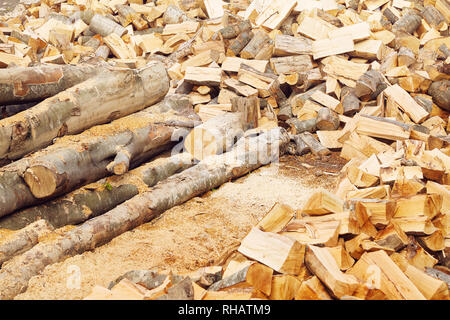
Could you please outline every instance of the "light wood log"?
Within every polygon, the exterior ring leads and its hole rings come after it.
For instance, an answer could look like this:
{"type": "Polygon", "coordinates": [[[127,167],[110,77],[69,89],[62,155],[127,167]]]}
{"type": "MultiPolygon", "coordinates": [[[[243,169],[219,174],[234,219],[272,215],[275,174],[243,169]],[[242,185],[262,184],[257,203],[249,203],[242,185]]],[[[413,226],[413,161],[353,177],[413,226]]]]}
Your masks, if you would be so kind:
{"type": "Polygon", "coordinates": [[[450,80],[443,80],[439,81],[433,82],[428,90],[428,94],[432,96],[433,98],[434,103],[435,103],[441,108],[445,110],[450,111],[450,80]]]}
{"type": "Polygon", "coordinates": [[[142,109],[161,100],[168,90],[169,84],[167,73],[162,63],[152,62],[144,68],[137,70],[124,69],[100,74],[47,99],[30,109],[14,116],[0,121],[0,159],[17,159],[26,154],[44,147],[50,144],[54,138],[70,134],[76,134],[96,124],[102,124],[142,109]]]}
{"type": "Polygon", "coordinates": [[[240,57],[246,59],[252,59],[256,57],[256,56],[262,48],[268,44],[270,40],[269,36],[264,32],[262,31],[258,31],[251,39],[248,43],[240,52],[240,57]]]}
{"type": "Polygon", "coordinates": [[[89,30],[104,37],[105,37],[113,33],[117,34],[120,37],[127,33],[129,31],[117,23],[106,17],[100,14],[95,14],[89,22],[89,30]]]}
{"type": "Polygon", "coordinates": [[[311,152],[315,155],[322,157],[329,155],[331,152],[328,148],[324,147],[311,133],[307,132],[304,132],[299,135],[302,139],[308,146],[311,150],[311,152]]]}
{"type": "Polygon", "coordinates": [[[9,260],[13,257],[22,253],[33,247],[34,245],[38,243],[40,237],[42,237],[48,234],[53,231],[53,227],[48,224],[45,220],[37,220],[37,221],[29,225],[22,229],[2,237],[3,238],[0,242],[0,266],[5,262],[9,260]]]}
{"type": "Polygon", "coordinates": [[[319,130],[337,130],[339,127],[340,121],[337,113],[332,110],[328,108],[322,107],[318,112],[316,125],[319,130]]]}
{"type": "Polygon", "coordinates": [[[63,66],[49,65],[43,65],[35,67],[20,67],[4,69],[0,69],[0,104],[13,104],[21,102],[39,101],[55,95],[100,73],[105,72],[105,68],[100,65],[90,64],[80,64],[78,65],[67,65],[63,66]]]}

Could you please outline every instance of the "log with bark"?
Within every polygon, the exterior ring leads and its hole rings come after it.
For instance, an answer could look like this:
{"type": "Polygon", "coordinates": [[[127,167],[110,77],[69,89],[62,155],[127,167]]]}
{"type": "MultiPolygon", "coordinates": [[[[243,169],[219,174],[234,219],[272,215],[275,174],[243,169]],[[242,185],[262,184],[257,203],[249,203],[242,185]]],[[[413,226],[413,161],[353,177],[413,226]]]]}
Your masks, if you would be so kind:
{"type": "Polygon", "coordinates": [[[135,166],[176,144],[182,136],[189,129],[174,126],[170,121],[192,121],[198,117],[194,112],[188,98],[177,95],[167,96],[163,102],[139,112],[117,120],[109,124],[94,127],[78,135],[60,138],[55,144],[24,158],[7,165],[0,170],[0,217],[22,208],[40,203],[48,199],[71,191],[79,186],[92,182],[109,175],[109,168],[113,172],[116,166],[123,168],[129,165],[135,166]],[[169,120],[169,125],[164,123],[169,120]]]}
{"type": "Polygon", "coordinates": [[[69,65],[42,65],[34,67],[18,67],[14,68],[0,69],[0,105],[22,103],[43,100],[82,82],[96,75],[105,71],[105,66],[85,63],[87,64],[69,65]]]}
{"type": "Polygon", "coordinates": [[[50,144],[54,138],[70,134],[76,134],[97,124],[105,123],[140,110],[161,100],[168,91],[169,83],[167,73],[162,63],[156,62],[150,62],[147,66],[139,70],[123,69],[113,69],[109,72],[105,72],[76,85],[47,99],[30,109],[14,116],[0,121],[0,159],[17,159],[31,152],[42,148],[50,144]]]}
{"type": "Polygon", "coordinates": [[[280,154],[283,154],[289,141],[289,137],[283,128],[275,128],[256,137],[242,138],[231,151],[224,154],[208,157],[195,166],[160,182],[149,191],[136,196],[106,213],[90,220],[74,228],[55,240],[39,243],[31,249],[7,263],[5,263],[0,271],[0,299],[12,299],[27,288],[29,280],[40,272],[48,265],[94,248],[107,242],[121,234],[155,218],[166,210],[223,184],[231,179],[237,178],[261,166],[276,160],[280,154]]]}
{"type": "Polygon", "coordinates": [[[53,231],[53,227],[48,224],[45,220],[39,220],[18,231],[12,232],[8,235],[1,237],[3,238],[0,242],[0,266],[6,261],[10,260],[11,258],[24,252],[33,247],[38,242],[39,238],[53,231]]]}
{"type": "Polygon", "coordinates": [[[82,187],[68,194],[56,199],[43,204],[28,208],[2,218],[0,221],[0,228],[15,230],[23,228],[39,219],[43,219],[56,229],[68,225],[77,225],[89,219],[100,215],[112,209],[118,205],[140,193],[148,190],[148,188],[176,173],[180,172],[192,166],[194,163],[192,156],[188,153],[182,153],[170,156],[170,154],[165,154],[120,176],[113,176],[102,179],[82,187]]]}

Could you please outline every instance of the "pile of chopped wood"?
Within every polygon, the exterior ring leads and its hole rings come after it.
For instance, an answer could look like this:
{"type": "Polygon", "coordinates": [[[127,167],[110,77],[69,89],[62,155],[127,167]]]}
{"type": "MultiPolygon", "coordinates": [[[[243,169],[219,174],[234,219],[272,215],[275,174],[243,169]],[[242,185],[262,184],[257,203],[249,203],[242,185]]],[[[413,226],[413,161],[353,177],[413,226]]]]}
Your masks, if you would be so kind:
{"type": "MultiPolygon", "coordinates": [[[[13,13],[0,18],[0,163],[0,228],[19,230],[0,233],[0,298],[11,299],[27,288],[29,279],[48,265],[93,248],[153,218],[168,209],[274,160],[286,152],[299,156],[309,152],[326,160],[333,150],[348,160],[335,193],[318,192],[298,211],[278,204],[243,241],[239,251],[244,255],[228,263],[225,269],[202,270],[197,282],[181,276],[144,274],[153,285],[138,288],[130,278],[117,287],[149,299],[159,297],[174,298],[170,292],[192,292],[182,297],[302,299],[312,298],[411,299],[448,299],[448,278],[450,238],[450,120],[450,40],[449,33],[450,7],[448,0],[270,0],[155,0],[24,0],[13,13]],[[170,155],[163,153],[170,149],[185,152],[170,155]],[[216,281],[203,280],[211,271],[216,281]]],[[[118,297],[113,288],[101,294],[118,297]]]]}

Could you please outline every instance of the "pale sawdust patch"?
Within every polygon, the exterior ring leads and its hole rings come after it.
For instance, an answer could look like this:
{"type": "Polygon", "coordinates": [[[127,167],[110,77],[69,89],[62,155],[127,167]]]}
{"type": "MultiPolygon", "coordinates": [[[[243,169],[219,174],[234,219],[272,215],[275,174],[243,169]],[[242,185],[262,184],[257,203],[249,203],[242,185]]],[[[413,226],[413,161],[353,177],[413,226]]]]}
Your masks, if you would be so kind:
{"type": "Polygon", "coordinates": [[[160,218],[125,233],[93,251],[69,258],[64,261],[46,267],[42,274],[34,277],[30,280],[28,290],[15,299],[81,299],[88,294],[94,285],[108,286],[109,282],[128,271],[136,269],[153,269],[159,271],[171,270],[176,273],[196,270],[197,268],[217,263],[225,253],[237,245],[275,202],[282,202],[296,209],[300,208],[311,193],[324,186],[331,189],[334,185],[335,178],[331,176],[320,180],[316,186],[303,174],[293,176],[282,168],[264,167],[236,181],[227,183],[218,189],[205,195],[201,198],[197,197],[181,205],[166,211],[160,218]],[[81,289],[68,289],[66,285],[74,265],[79,267],[81,272],[81,289]]]}

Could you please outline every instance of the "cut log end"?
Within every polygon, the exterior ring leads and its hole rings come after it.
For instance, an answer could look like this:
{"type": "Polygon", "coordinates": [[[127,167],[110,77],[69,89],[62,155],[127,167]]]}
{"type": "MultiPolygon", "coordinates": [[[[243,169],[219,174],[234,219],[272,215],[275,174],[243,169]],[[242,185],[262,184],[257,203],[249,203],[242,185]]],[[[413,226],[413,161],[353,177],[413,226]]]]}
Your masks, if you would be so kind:
{"type": "Polygon", "coordinates": [[[44,198],[53,194],[58,186],[58,178],[55,172],[46,167],[38,165],[28,168],[25,172],[23,177],[25,181],[33,195],[37,198],[44,198]]]}

